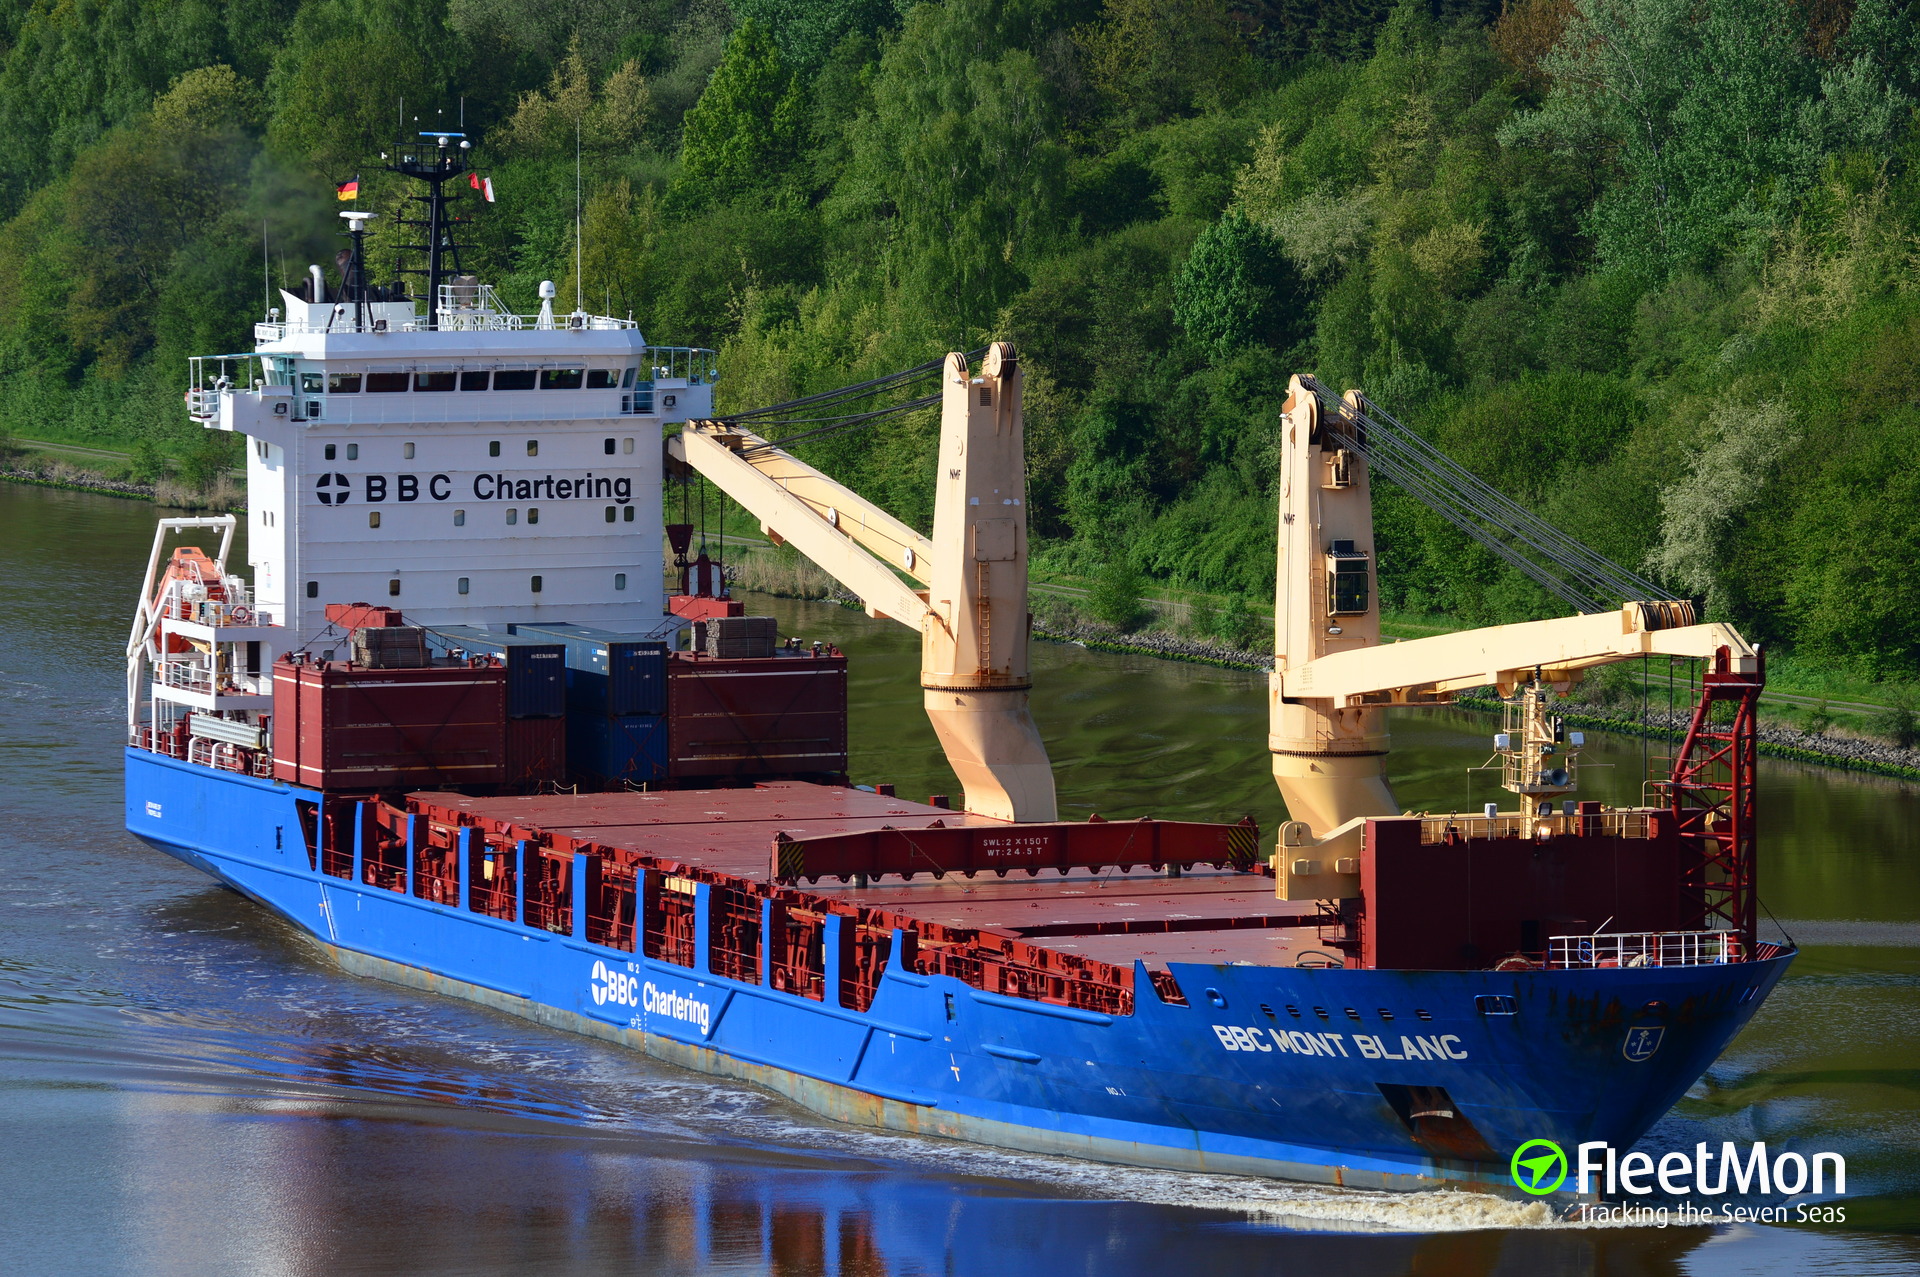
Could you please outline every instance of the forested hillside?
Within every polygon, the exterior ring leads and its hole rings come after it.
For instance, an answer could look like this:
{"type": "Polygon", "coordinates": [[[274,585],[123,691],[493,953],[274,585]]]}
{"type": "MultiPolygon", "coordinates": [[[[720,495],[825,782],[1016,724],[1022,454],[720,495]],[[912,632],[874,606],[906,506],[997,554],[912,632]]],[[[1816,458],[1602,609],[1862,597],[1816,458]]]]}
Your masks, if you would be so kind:
{"type": "MultiPolygon", "coordinates": [[[[1070,572],[1126,559],[1157,580],[1259,599],[1271,590],[1273,423],[1290,372],[1361,387],[1464,464],[1621,562],[1649,571],[1757,637],[1877,679],[1920,673],[1920,84],[1920,46],[1908,6],[1891,0],[1324,0],[392,0],[33,0],[0,16],[0,424],[15,433],[188,453],[224,445],[187,428],[178,407],[186,354],[243,348],[268,295],[338,249],[332,184],[359,175],[364,206],[392,212],[400,189],[376,158],[402,130],[465,125],[499,202],[466,204],[476,269],[527,310],[543,277],[573,297],[576,143],[585,192],[579,287],[594,308],[633,313],[653,341],[720,347],[723,403],[742,408],[831,387],[1004,335],[1027,357],[1034,514],[1046,564],[1070,572]]],[[[1382,591],[1391,607],[1479,621],[1544,609],[1533,589],[1400,497],[1381,493],[1382,591]]],[[[824,440],[813,458],[910,518],[927,519],[930,420],[824,440]]]]}

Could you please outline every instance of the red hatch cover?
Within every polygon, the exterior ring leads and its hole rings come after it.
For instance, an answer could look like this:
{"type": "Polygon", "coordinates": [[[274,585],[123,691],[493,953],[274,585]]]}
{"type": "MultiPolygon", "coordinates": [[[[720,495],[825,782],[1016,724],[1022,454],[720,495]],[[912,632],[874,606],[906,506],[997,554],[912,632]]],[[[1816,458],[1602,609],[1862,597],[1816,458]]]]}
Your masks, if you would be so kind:
{"type": "Polygon", "coordinates": [[[1209,864],[1220,868],[1251,869],[1257,857],[1258,827],[1249,816],[1234,825],[1156,820],[1069,822],[860,831],[803,839],[777,834],[772,848],[771,870],[775,880],[786,883],[830,877],[898,875],[910,880],[918,873],[946,874],[991,871],[1003,876],[1011,869],[1025,869],[1031,876],[1046,868],[1060,870],[1117,867],[1209,864]]]}

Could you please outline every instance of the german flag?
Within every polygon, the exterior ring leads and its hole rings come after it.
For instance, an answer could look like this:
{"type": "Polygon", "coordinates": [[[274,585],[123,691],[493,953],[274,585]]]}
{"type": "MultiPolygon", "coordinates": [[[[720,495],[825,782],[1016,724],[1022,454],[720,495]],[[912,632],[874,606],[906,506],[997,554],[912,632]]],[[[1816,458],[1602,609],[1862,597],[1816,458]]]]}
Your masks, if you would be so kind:
{"type": "Polygon", "coordinates": [[[341,201],[349,201],[357,199],[359,192],[359,181],[358,176],[336,186],[337,199],[341,201]]]}

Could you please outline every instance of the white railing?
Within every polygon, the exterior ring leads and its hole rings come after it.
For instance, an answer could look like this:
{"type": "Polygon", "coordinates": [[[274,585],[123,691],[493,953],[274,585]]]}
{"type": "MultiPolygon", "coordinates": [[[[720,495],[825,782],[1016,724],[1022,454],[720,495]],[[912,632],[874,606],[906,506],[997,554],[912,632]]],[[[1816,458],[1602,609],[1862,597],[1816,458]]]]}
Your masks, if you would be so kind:
{"type": "Polygon", "coordinates": [[[1547,966],[1552,969],[1584,969],[1626,967],[1717,965],[1744,961],[1742,941],[1737,933],[1724,931],[1675,931],[1647,933],[1614,933],[1550,937],[1548,943],[1547,966]]]}
{"type": "MultiPolygon", "coordinates": [[[[1559,814],[1535,818],[1534,827],[1549,836],[1578,836],[1647,839],[1653,836],[1650,812],[1643,811],[1610,811],[1590,814],[1559,814]]],[[[1429,845],[1446,843],[1452,840],[1522,838],[1526,836],[1526,820],[1522,815],[1506,813],[1495,816],[1457,814],[1422,817],[1421,842],[1429,845]]]]}
{"type": "Polygon", "coordinates": [[[158,666],[159,680],[164,686],[178,690],[210,695],[214,691],[212,669],[203,658],[163,659],[158,666]]]}

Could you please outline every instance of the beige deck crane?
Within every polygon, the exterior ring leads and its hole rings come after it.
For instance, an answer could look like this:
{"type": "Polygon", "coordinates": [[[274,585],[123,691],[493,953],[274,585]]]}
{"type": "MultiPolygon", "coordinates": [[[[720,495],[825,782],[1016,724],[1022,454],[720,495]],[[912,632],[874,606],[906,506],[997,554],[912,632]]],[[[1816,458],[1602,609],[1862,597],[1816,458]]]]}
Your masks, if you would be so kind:
{"type": "Polygon", "coordinates": [[[1384,772],[1389,743],[1383,706],[1446,703],[1456,691],[1492,684],[1520,710],[1509,724],[1505,784],[1520,796],[1529,835],[1541,798],[1571,789],[1546,712],[1548,686],[1563,692],[1588,668],[1645,655],[1712,657],[1725,649],[1735,673],[1756,674],[1759,655],[1731,626],[1695,623],[1691,604],[1674,600],[1630,601],[1616,611],[1505,625],[1382,645],[1380,636],[1368,457],[1355,443],[1365,432],[1338,428],[1334,413],[1364,415],[1360,392],[1349,391],[1336,411],[1304,378],[1294,377],[1283,409],[1273,672],[1270,677],[1270,748],[1275,779],[1294,823],[1282,827],[1277,862],[1280,894],[1291,899],[1335,899],[1359,895],[1357,872],[1349,872],[1366,818],[1400,815],[1384,772]]]}
{"type": "Polygon", "coordinates": [[[758,519],[771,538],[794,547],[860,597],[870,615],[892,619],[921,633],[923,699],[931,723],[964,790],[966,811],[1015,821],[1053,821],[1058,815],[1051,765],[1029,706],[1028,546],[1021,369],[1010,343],[991,345],[976,378],[963,354],[949,353],[942,371],[942,414],[933,536],[926,537],[785,450],[733,422],[696,420],[668,441],[669,453],[709,479],[758,519]],[[914,589],[895,570],[925,588],[914,589]]]}

